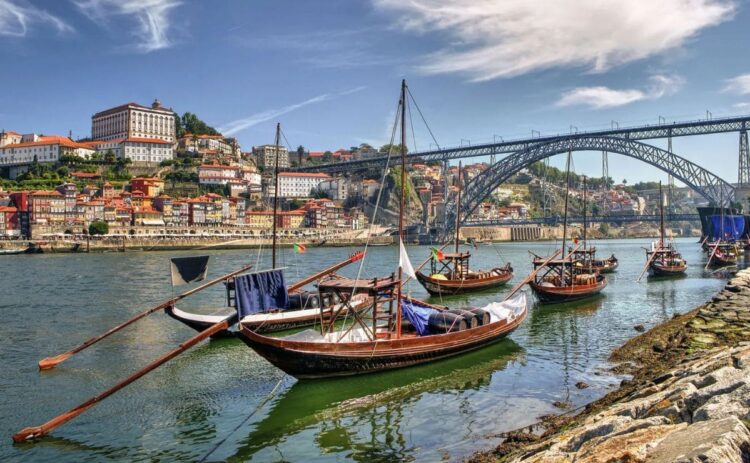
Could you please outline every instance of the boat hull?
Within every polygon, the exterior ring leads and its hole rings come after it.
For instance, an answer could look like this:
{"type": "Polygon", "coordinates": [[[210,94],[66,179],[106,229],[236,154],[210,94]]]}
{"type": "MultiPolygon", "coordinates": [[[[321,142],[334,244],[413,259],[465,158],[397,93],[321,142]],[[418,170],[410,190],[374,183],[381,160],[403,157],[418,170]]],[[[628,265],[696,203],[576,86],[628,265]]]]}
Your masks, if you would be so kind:
{"type": "MultiPolygon", "coordinates": [[[[212,315],[206,316],[185,312],[173,307],[168,307],[165,311],[170,317],[201,333],[215,324],[232,315],[233,314],[228,313],[224,316],[218,315],[212,315]]],[[[234,332],[229,330],[221,330],[210,337],[213,338],[227,338],[235,336],[234,332]]]]}
{"type": "Polygon", "coordinates": [[[474,328],[456,332],[419,337],[406,337],[399,339],[381,339],[376,341],[354,342],[305,342],[266,337],[251,330],[243,322],[239,331],[240,337],[246,344],[271,363],[287,373],[300,379],[311,379],[371,373],[416,365],[457,355],[484,347],[499,341],[516,329],[527,316],[528,310],[524,309],[523,313],[510,322],[503,320],[474,328]]]}
{"type": "Polygon", "coordinates": [[[501,271],[498,273],[494,273],[490,276],[485,278],[454,280],[445,280],[432,278],[419,272],[416,273],[417,279],[429,294],[434,295],[454,295],[485,290],[502,286],[512,279],[514,273],[505,271],[501,271]]]}
{"type": "Polygon", "coordinates": [[[651,264],[649,267],[649,275],[654,277],[665,276],[674,276],[683,275],[687,269],[687,265],[669,266],[665,265],[651,264]]]}
{"type": "Polygon", "coordinates": [[[539,300],[544,303],[559,303],[575,301],[598,295],[607,285],[607,279],[602,279],[595,284],[591,285],[579,285],[571,287],[566,287],[546,286],[532,282],[530,286],[539,300]]]}

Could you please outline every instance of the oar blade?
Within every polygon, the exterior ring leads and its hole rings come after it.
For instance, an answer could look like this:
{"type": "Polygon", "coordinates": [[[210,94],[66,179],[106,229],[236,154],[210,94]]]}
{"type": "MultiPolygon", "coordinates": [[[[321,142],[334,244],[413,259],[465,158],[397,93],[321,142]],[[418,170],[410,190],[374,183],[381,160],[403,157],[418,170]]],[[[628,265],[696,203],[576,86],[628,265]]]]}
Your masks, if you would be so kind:
{"type": "Polygon", "coordinates": [[[46,370],[51,369],[55,367],[59,364],[71,357],[73,354],[69,352],[55,356],[43,359],[38,362],[39,370],[46,370]]]}
{"type": "Polygon", "coordinates": [[[34,427],[28,427],[24,428],[12,436],[13,442],[16,443],[21,443],[26,442],[30,440],[42,437],[45,435],[43,428],[40,426],[36,426],[34,427]]]}

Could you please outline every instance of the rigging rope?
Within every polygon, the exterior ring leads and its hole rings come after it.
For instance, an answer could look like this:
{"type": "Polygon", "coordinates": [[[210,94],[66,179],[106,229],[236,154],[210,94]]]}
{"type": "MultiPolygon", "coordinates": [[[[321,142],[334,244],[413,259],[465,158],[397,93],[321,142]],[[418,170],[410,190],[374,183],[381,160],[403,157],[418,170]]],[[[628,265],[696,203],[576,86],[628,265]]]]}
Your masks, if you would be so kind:
{"type": "Polygon", "coordinates": [[[285,377],[281,377],[269,394],[261,401],[251,413],[247,416],[225,437],[221,440],[204,455],[199,461],[201,463],[205,462],[219,447],[241,427],[271,399],[276,393],[279,387],[282,383],[285,377]]]}

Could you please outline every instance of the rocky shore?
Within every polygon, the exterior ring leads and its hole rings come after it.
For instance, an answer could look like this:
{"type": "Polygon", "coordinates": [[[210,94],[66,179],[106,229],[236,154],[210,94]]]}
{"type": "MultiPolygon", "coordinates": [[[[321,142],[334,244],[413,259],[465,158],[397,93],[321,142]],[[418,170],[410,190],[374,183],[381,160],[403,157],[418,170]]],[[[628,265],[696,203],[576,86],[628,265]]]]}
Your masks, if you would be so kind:
{"type": "Polygon", "coordinates": [[[476,454],[469,460],[477,462],[494,461],[526,463],[567,462],[654,462],[737,463],[750,461],[750,300],[750,269],[737,273],[711,301],[687,314],[679,316],[634,338],[613,353],[611,360],[619,364],[615,371],[632,375],[632,379],[623,381],[620,387],[573,417],[544,417],[540,432],[512,432],[504,435],[504,441],[494,451],[476,454]]]}

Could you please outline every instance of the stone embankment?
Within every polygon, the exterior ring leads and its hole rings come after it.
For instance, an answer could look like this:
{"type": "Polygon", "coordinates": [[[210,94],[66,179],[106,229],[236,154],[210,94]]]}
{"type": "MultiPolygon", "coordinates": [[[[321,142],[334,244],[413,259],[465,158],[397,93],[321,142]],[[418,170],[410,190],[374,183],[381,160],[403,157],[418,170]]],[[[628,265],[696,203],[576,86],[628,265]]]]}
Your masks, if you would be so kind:
{"type": "Polygon", "coordinates": [[[630,373],[633,379],[624,381],[618,390],[591,404],[580,414],[571,418],[548,419],[547,431],[541,436],[522,432],[507,433],[505,440],[494,452],[474,455],[471,460],[527,463],[556,462],[652,462],[737,463],[750,461],[750,292],[750,269],[738,273],[712,301],[687,314],[677,317],[631,340],[613,353],[613,361],[620,361],[620,371],[630,373]]]}

